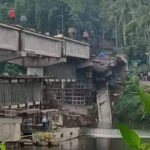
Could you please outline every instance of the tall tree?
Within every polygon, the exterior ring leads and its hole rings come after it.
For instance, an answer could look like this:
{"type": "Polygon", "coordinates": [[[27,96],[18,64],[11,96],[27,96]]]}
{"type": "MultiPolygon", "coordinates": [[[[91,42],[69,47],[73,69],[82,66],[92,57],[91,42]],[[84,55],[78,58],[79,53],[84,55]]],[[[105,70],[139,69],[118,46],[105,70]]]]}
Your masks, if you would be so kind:
{"type": "Polygon", "coordinates": [[[67,32],[67,31],[70,25],[71,27],[73,23],[71,9],[67,4],[62,1],[58,2],[60,3],[54,3],[54,4],[51,10],[49,10],[49,30],[52,35],[59,33],[65,34],[66,36],[67,32]]]}

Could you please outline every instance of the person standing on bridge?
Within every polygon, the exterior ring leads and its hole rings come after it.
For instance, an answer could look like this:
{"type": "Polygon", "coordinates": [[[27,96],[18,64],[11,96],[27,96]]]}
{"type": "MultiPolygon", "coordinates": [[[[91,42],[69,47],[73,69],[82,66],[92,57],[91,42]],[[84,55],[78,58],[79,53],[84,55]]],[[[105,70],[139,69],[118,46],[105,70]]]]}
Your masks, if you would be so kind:
{"type": "Polygon", "coordinates": [[[10,23],[13,24],[16,17],[16,13],[14,9],[15,8],[10,8],[9,13],[8,11],[8,15],[10,19],[10,23]]]}
{"type": "Polygon", "coordinates": [[[14,9],[12,8],[11,7],[8,13],[8,17],[9,15],[10,19],[14,20],[16,16],[16,13],[14,9]]]}
{"type": "Polygon", "coordinates": [[[85,42],[88,42],[89,38],[89,35],[86,29],[83,33],[83,37],[85,42]]]}

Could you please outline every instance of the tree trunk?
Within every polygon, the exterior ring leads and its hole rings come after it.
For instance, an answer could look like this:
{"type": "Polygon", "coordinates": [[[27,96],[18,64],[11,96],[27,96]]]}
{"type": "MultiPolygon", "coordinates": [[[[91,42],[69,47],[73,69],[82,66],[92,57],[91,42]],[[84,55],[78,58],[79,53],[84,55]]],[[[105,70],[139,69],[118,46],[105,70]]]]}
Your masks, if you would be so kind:
{"type": "Polygon", "coordinates": [[[125,26],[125,22],[124,20],[123,27],[123,41],[125,47],[127,45],[126,40],[126,39],[125,26]]]}
{"type": "Polygon", "coordinates": [[[118,52],[119,47],[118,44],[118,28],[117,19],[116,21],[115,32],[115,36],[116,46],[117,54],[118,52]]]}
{"type": "MultiPolygon", "coordinates": [[[[102,36],[103,40],[102,38],[104,44],[105,36],[105,28],[103,28],[103,34],[102,32],[103,36],[102,34],[103,38],[102,36]]],[[[104,50],[104,47],[101,48],[104,50]]]]}

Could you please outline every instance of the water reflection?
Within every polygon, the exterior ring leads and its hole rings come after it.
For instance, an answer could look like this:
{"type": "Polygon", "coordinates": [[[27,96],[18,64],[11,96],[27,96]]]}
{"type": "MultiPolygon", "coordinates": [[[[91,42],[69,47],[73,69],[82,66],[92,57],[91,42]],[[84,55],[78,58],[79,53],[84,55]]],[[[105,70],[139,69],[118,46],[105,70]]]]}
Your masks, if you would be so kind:
{"type": "Polygon", "coordinates": [[[33,147],[26,146],[28,147],[22,147],[21,150],[129,150],[128,146],[124,144],[125,143],[121,140],[123,139],[112,139],[96,138],[86,137],[82,137],[78,139],[75,139],[68,141],[61,142],[59,146],[55,147],[38,147],[32,146],[33,147]]]}
{"type": "Polygon", "coordinates": [[[110,148],[110,146],[111,140],[106,138],[102,138],[101,140],[101,138],[97,138],[96,141],[96,146],[97,148],[95,149],[99,150],[97,149],[104,150],[109,150],[110,148]]]}

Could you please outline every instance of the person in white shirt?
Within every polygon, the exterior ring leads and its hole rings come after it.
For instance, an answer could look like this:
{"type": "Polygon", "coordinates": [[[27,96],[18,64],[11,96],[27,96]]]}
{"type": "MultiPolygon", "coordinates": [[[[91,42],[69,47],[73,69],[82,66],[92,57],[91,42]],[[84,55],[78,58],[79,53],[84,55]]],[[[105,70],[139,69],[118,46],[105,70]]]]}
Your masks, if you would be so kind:
{"type": "Polygon", "coordinates": [[[48,130],[48,120],[46,116],[43,116],[42,120],[42,124],[43,128],[45,131],[48,130]]]}

